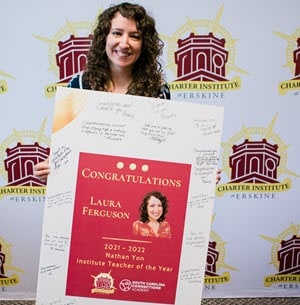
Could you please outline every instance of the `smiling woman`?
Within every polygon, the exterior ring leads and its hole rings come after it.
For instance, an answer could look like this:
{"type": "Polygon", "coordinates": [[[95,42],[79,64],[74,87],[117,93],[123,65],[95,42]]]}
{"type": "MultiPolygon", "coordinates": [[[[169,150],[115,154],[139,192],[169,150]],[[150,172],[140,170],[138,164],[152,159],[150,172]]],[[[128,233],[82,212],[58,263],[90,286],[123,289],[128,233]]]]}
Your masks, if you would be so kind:
{"type": "Polygon", "coordinates": [[[167,238],[171,238],[171,232],[169,223],[164,219],[168,211],[168,201],[166,197],[158,191],[152,191],[146,194],[139,208],[140,212],[140,219],[133,223],[133,234],[135,235],[142,236],[167,238]]]}
{"type": "MultiPolygon", "coordinates": [[[[87,56],[87,65],[84,71],[74,76],[69,82],[68,87],[72,88],[93,90],[127,94],[166,99],[171,99],[169,87],[164,77],[164,73],[160,61],[164,44],[160,38],[155,26],[155,21],[146,11],[141,5],[124,2],[120,4],[111,6],[99,15],[97,24],[93,34],[92,44],[87,56]]],[[[75,99],[68,96],[62,100],[60,109],[56,109],[53,132],[58,130],[74,119],[83,105],[71,102],[78,99],[75,99]]],[[[50,171],[49,159],[46,160],[35,165],[34,170],[34,175],[44,182],[46,182],[50,171]]],[[[216,180],[216,184],[221,180],[220,171],[217,171],[216,180]]]]}
{"type": "Polygon", "coordinates": [[[142,38],[141,34],[138,30],[134,20],[125,18],[118,12],[111,22],[111,29],[106,40],[106,52],[109,62],[111,72],[115,80],[111,80],[107,85],[107,92],[126,93],[130,84],[132,81],[132,71],[134,64],[138,59],[141,53],[142,47],[142,38]],[[127,81],[122,81],[123,76],[125,80],[127,81]],[[122,73],[119,72],[123,69],[122,73]]]}
{"type": "Polygon", "coordinates": [[[84,72],[74,77],[69,83],[69,87],[112,92],[168,99],[170,99],[170,93],[169,88],[166,82],[160,61],[164,44],[160,38],[155,26],[155,21],[146,11],[141,5],[124,2],[117,5],[112,5],[101,13],[98,18],[98,22],[94,31],[92,45],[87,56],[87,66],[84,72]]]}
{"type": "MultiPolygon", "coordinates": [[[[160,38],[155,26],[155,21],[146,11],[141,5],[124,2],[117,5],[113,5],[104,11],[99,15],[97,24],[94,30],[92,44],[87,56],[87,65],[84,71],[74,76],[69,82],[68,87],[72,88],[93,90],[166,99],[171,99],[169,87],[164,77],[164,73],[160,61],[164,44],[160,38]]],[[[56,114],[57,118],[53,128],[53,132],[58,130],[74,119],[78,111],[74,111],[71,100],[68,96],[61,104],[61,106],[56,114]]],[[[44,182],[47,182],[47,178],[50,172],[49,160],[48,159],[35,165],[33,174],[44,182]]]]}

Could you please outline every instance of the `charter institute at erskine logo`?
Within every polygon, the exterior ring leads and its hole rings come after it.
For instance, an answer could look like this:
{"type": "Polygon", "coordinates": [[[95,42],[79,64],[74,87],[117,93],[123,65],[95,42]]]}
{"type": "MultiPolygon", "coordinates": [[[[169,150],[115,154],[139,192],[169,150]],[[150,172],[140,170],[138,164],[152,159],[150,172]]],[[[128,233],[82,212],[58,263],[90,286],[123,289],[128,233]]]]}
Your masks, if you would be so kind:
{"type": "Polygon", "coordinates": [[[241,80],[239,76],[235,75],[230,79],[232,73],[249,74],[235,65],[235,46],[236,40],[232,38],[231,34],[220,24],[220,20],[223,13],[224,6],[222,6],[214,20],[200,19],[202,20],[189,20],[170,37],[161,34],[162,39],[168,44],[168,64],[166,68],[170,68],[176,77],[173,81],[169,82],[172,96],[185,99],[212,98],[224,98],[224,92],[234,91],[241,88],[241,80]]]}
{"type": "Polygon", "coordinates": [[[297,91],[297,95],[300,90],[300,28],[298,28],[290,35],[288,35],[280,32],[274,31],[274,34],[287,41],[286,54],[286,63],[284,67],[289,69],[291,73],[291,79],[280,82],[278,88],[279,94],[283,95],[291,91],[297,91]]]}
{"type": "Polygon", "coordinates": [[[292,187],[291,179],[288,177],[283,180],[279,178],[284,175],[298,177],[299,179],[299,175],[286,168],[287,160],[287,149],[288,145],[284,143],[282,139],[273,131],[278,115],[277,113],[272,120],[268,127],[252,127],[248,128],[244,127],[226,143],[222,143],[223,152],[222,156],[223,164],[223,172],[227,174],[230,179],[227,184],[221,184],[216,187],[216,195],[221,196],[225,193],[232,193],[231,197],[238,199],[273,199],[276,193],[287,191],[292,187]]]}
{"type": "Polygon", "coordinates": [[[264,239],[271,243],[272,243],[271,260],[270,264],[274,266],[277,271],[275,274],[266,276],[264,279],[264,285],[267,287],[276,287],[282,289],[296,289],[300,287],[300,225],[291,224],[288,228],[279,234],[276,238],[260,235],[264,239]]]}
{"type": "Polygon", "coordinates": [[[45,97],[51,98],[55,95],[57,86],[65,86],[69,81],[73,75],[83,70],[86,64],[86,56],[92,42],[92,33],[94,22],[79,21],[75,22],[71,22],[67,21],[66,25],[57,32],[54,35],[51,39],[38,35],[33,35],[35,37],[49,46],[48,54],[50,65],[49,69],[55,74],[58,80],[57,83],[45,85],[45,97]]]}
{"type": "MultiPolygon", "coordinates": [[[[225,243],[215,231],[211,231],[210,236],[207,255],[206,264],[205,277],[204,281],[205,285],[204,290],[210,290],[212,286],[225,284],[230,282],[231,276],[229,271],[221,272],[223,270],[237,271],[237,269],[225,263],[225,247],[226,241],[225,243]]],[[[212,220],[214,221],[215,216],[212,220]]]]}
{"type": "Polygon", "coordinates": [[[4,186],[0,186],[0,198],[4,196],[9,196],[19,202],[34,202],[43,201],[45,193],[45,184],[33,175],[33,169],[35,164],[44,160],[49,156],[50,148],[50,140],[44,133],[46,122],[46,118],[38,131],[27,130],[19,131],[16,130],[1,143],[0,158],[0,174],[4,181],[4,186]]]}
{"type": "Polygon", "coordinates": [[[19,284],[19,277],[17,273],[14,272],[25,272],[19,268],[15,267],[12,263],[12,255],[11,246],[4,238],[0,236],[0,287],[6,287],[13,286],[19,284]]]}

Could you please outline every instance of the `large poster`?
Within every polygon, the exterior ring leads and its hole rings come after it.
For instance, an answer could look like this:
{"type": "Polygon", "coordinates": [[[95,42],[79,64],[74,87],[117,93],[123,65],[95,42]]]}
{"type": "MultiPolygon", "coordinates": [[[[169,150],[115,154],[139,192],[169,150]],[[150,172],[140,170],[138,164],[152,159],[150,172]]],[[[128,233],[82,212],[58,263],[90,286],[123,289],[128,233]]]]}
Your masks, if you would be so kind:
{"type": "MultiPolygon", "coordinates": [[[[190,176],[191,164],[181,164],[116,156],[105,156],[96,154],[80,153],[77,180],[68,273],[66,289],[66,295],[125,300],[138,300],[159,303],[174,304],[183,233],[190,176]],[[157,195],[162,199],[161,193],[168,201],[167,221],[162,222],[157,232],[148,229],[148,224],[139,221],[140,217],[139,207],[145,197],[149,194],[157,195]],[[129,167],[134,164],[137,168],[136,173],[129,167]],[[114,287],[114,282],[119,283],[119,288],[114,287]],[[99,274],[99,270],[107,270],[99,274]]],[[[158,210],[152,210],[152,215],[159,214],[158,210]]]]}
{"type": "Polygon", "coordinates": [[[59,88],[56,99],[50,159],[52,169],[48,181],[39,273],[37,304],[51,304],[60,300],[64,304],[80,297],[80,304],[96,304],[101,298],[101,304],[110,304],[111,300],[140,304],[188,304],[200,304],[204,276],[212,213],[215,184],[215,173],[217,165],[223,118],[223,108],[219,107],[133,96],[66,88],[59,88]]]}
{"type": "MultiPolygon", "coordinates": [[[[225,113],[218,168],[222,170],[220,183],[216,185],[212,223],[204,281],[203,298],[300,297],[300,228],[299,207],[300,187],[300,142],[298,125],[300,109],[300,47],[299,0],[261,1],[209,0],[161,1],[136,0],[154,17],[159,34],[164,43],[161,61],[171,92],[172,99],[190,103],[224,107],[225,113]]],[[[98,14],[117,1],[107,0],[90,0],[85,3],[81,0],[12,1],[2,1],[0,16],[1,40],[0,91],[1,111],[0,156],[0,299],[36,299],[36,294],[46,185],[33,175],[34,164],[46,158],[50,151],[56,88],[67,82],[76,73],[82,70],[98,14]],[[27,19],[23,12],[31,12],[31,17],[27,19]],[[58,60],[65,54],[68,61],[58,60]]],[[[120,153],[104,151],[97,138],[98,149],[88,153],[103,155],[179,164],[177,158],[171,159],[182,150],[186,139],[178,141],[171,151],[162,149],[157,143],[158,157],[153,147],[142,155],[132,150],[130,145],[120,153]]],[[[174,206],[172,201],[166,219],[171,225],[171,235],[175,234],[172,215],[174,206]]],[[[76,170],[74,175],[59,181],[63,185],[70,179],[77,179],[78,160],[71,159],[76,170]]],[[[54,247],[66,243],[64,238],[56,240],[52,235],[48,241],[54,247]]],[[[97,125],[85,128],[87,133],[95,132],[97,125]]],[[[141,193],[133,203],[138,207],[141,193]]],[[[60,153],[68,153],[61,144],[60,153]]],[[[61,223],[66,219],[61,216],[57,221],[61,223]]],[[[75,203],[75,192],[70,199],[75,203]]],[[[183,132],[187,127],[180,123],[183,132]]]]}

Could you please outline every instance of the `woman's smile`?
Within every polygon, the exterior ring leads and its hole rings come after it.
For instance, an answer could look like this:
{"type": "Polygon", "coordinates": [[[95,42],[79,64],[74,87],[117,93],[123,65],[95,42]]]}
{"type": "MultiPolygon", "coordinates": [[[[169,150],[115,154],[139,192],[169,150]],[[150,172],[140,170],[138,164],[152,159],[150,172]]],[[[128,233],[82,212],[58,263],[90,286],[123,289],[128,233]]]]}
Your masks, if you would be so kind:
{"type": "Polygon", "coordinates": [[[163,207],[161,201],[157,198],[153,196],[152,195],[149,199],[147,207],[147,210],[149,221],[157,221],[161,216],[163,212],[163,207]]]}

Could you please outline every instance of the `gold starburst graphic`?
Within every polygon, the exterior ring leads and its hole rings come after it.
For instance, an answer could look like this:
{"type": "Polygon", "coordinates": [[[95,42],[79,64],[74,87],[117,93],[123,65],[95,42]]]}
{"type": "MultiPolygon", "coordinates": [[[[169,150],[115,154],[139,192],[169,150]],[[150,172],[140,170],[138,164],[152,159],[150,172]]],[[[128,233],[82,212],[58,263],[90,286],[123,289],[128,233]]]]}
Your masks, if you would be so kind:
{"type": "Polygon", "coordinates": [[[87,36],[92,33],[94,26],[95,22],[83,22],[85,21],[72,22],[66,21],[66,25],[57,32],[52,38],[48,38],[38,35],[33,35],[34,37],[47,44],[49,47],[48,56],[50,65],[51,66],[47,69],[55,73],[58,78],[58,68],[56,62],[56,54],[58,50],[58,43],[71,35],[78,36],[81,34],[87,36]]]}
{"type": "MultiPolygon", "coordinates": [[[[251,193],[271,193],[287,191],[291,189],[292,185],[290,176],[299,177],[300,176],[287,168],[287,151],[288,145],[281,139],[279,135],[274,132],[274,127],[278,116],[278,112],[267,127],[248,127],[242,126],[241,130],[235,134],[226,142],[221,142],[222,154],[222,172],[226,174],[231,180],[226,184],[218,184],[216,187],[216,196],[222,196],[227,192],[231,192],[236,193],[240,192],[251,193]],[[257,152],[265,153],[266,148],[263,146],[267,145],[277,151],[275,155],[278,161],[262,160],[263,167],[257,169],[254,163],[250,163],[251,155],[251,147],[256,146],[257,152]],[[242,166],[239,173],[237,169],[237,162],[233,163],[232,159],[239,148],[242,156],[246,156],[248,167],[242,166]],[[278,180],[278,176],[287,175],[288,177],[278,180]],[[273,176],[266,171],[264,172],[265,169],[272,171],[273,176]],[[276,168],[276,174],[274,175],[274,168],[276,168]],[[241,151],[241,146],[244,149],[241,151]]],[[[260,157],[254,150],[253,155],[253,159],[259,159],[260,157]]]]}
{"type": "Polygon", "coordinates": [[[216,242],[219,255],[218,260],[216,264],[216,270],[225,269],[235,271],[237,271],[237,269],[225,263],[225,255],[226,253],[225,246],[227,243],[228,242],[224,242],[221,238],[216,232],[212,231],[211,231],[210,235],[210,239],[216,242]]]}
{"type": "Polygon", "coordinates": [[[278,112],[267,127],[248,127],[242,126],[241,130],[237,133],[232,136],[226,143],[222,142],[221,147],[223,148],[222,159],[223,169],[222,171],[227,174],[228,177],[231,177],[231,169],[229,166],[229,157],[232,153],[232,148],[234,144],[240,143],[244,141],[244,139],[253,140],[260,140],[265,139],[272,143],[276,143],[279,148],[278,152],[280,155],[280,164],[278,168],[278,176],[285,174],[291,176],[300,177],[300,176],[290,170],[286,169],[287,159],[287,151],[288,145],[281,139],[279,135],[274,132],[274,127],[278,116],[278,112]]]}
{"type": "MultiPolygon", "coordinates": [[[[226,253],[225,248],[226,242],[224,242],[216,232],[212,231],[210,233],[210,240],[211,242],[215,242],[215,250],[217,251],[218,255],[215,265],[216,275],[214,275],[209,273],[207,273],[211,275],[205,275],[205,284],[211,284],[209,285],[218,284],[224,284],[230,282],[230,273],[227,271],[222,274],[220,274],[220,269],[225,269],[233,271],[237,271],[237,269],[225,263],[225,255],[226,253]]],[[[212,221],[213,222],[215,218],[214,214],[212,221]]],[[[212,270],[207,269],[206,273],[212,270]]],[[[208,251],[208,255],[209,257],[209,253],[208,251]]]]}
{"type": "Polygon", "coordinates": [[[297,28],[291,35],[285,34],[277,31],[273,31],[274,34],[283,39],[287,42],[286,53],[286,63],[282,66],[290,70],[292,76],[290,80],[285,80],[279,83],[278,90],[279,94],[283,95],[290,91],[296,91],[295,95],[299,94],[300,82],[299,75],[296,74],[300,73],[296,70],[298,70],[299,61],[295,60],[296,56],[295,55],[296,49],[298,53],[299,50],[298,42],[300,38],[300,28],[297,28]]]}
{"type": "Polygon", "coordinates": [[[12,263],[12,256],[11,245],[6,242],[4,238],[0,236],[0,246],[1,244],[0,253],[1,257],[6,259],[2,259],[1,265],[4,272],[4,274],[0,274],[0,287],[9,286],[15,285],[19,283],[19,278],[17,274],[10,274],[15,271],[18,272],[24,272],[23,270],[19,268],[14,266],[12,263]]]}
{"type": "Polygon", "coordinates": [[[289,227],[282,232],[275,238],[270,237],[263,235],[258,235],[272,244],[271,257],[270,265],[271,263],[277,271],[277,273],[273,275],[266,276],[264,280],[265,286],[268,287],[273,284],[288,283],[300,283],[299,267],[299,259],[297,259],[297,253],[298,245],[300,237],[300,225],[295,225],[292,223],[289,227]],[[285,247],[282,251],[282,246],[285,241],[285,247]],[[281,256],[279,254],[281,250],[281,256]]]}
{"type": "MultiPolygon", "coordinates": [[[[1,79],[0,80],[0,94],[6,93],[8,90],[8,85],[6,81],[7,80],[1,79]]],[[[11,75],[9,74],[4,71],[1,71],[0,69],[0,76],[2,76],[7,78],[16,79],[11,75]]]]}
{"type": "Polygon", "coordinates": [[[290,35],[282,33],[277,31],[273,31],[274,34],[283,39],[287,42],[286,53],[286,63],[282,66],[286,68],[287,68],[291,71],[292,75],[294,75],[295,63],[294,64],[293,53],[294,51],[297,46],[297,39],[300,38],[300,28],[298,28],[290,35]]]}
{"type": "MultiPolygon", "coordinates": [[[[55,95],[57,86],[65,86],[74,74],[80,72],[82,68],[71,55],[68,61],[70,70],[66,74],[65,68],[65,64],[58,63],[59,61],[57,58],[62,50],[65,50],[66,46],[64,45],[66,41],[81,39],[80,53],[86,54],[90,46],[91,40],[91,35],[93,31],[95,22],[82,21],[72,22],[67,20],[65,25],[60,30],[56,32],[52,38],[48,38],[38,35],[34,34],[33,36],[39,40],[45,43],[49,46],[48,55],[50,66],[48,70],[53,72],[56,76],[58,81],[53,84],[47,84],[44,90],[46,97],[51,98],[55,95]],[[62,74],[65,77],[61,78],[62,74]]],[[[102,9],[98,12],[101,13],[102,9]]],[[[79,54],[75,52],[78,55],[79,54]]]]}
{"type": "Polygon", "coordinates": [[[289,238],[294,235],[299,236],[300,236],[300,225],[297,225],[291,224],[290,227],[285,230],[281,233],[275,238],[269,237],[262,235],[259,236],[272,243],[271,258],[270,264],[274,265],[274,266],[278,271],[279,265],[278,256],[278,252],[281,246],[281,242],[289,238]]]}
{"type": "Polygon", "coordinates": [[[30,130],[23,130],[21,131],[13,130],[13,133],[9,136],[1,143],[0,148],[0,174],[7,182],[7,172],[4,167],[4,160],[6,157],[6,149],[9,148],[17,143],[25,144],[29,143],[33,143],[37,142],[41,144],[43,143],[47,146],[49,147],[50,145],[50,138],[44,134],[47,118],[45,118],[42,123],[38,131],[30,130]]]}
{"type": "Polygon", "coordinates": [[[173,35],[170,37],[166,35],[160,35],[163,41],[167,42],[168,46],[167,50],[168,58],[168,63],[166,67],[172,70],[173,74],[176,75],[176,65],[174,59],[174,54],[177,47],[177,39],[187,37],[191,32],[198,35],[212,33],[217,37],[224,38],[226,41],[226,48],[228,49],[229,53],[228,61],[226,66],[227,74],[233,71],[239,73],[248,75],[248,72],[239,67],[235,65],[236,55],[236,40],[232,36],[220,23],[224,8],[224,5],[222,5],[216,16],[214,20],[209,20],[205,19],[199,20],[190,20],[188,17],[185,24],[175,31],[173,35]]]}

